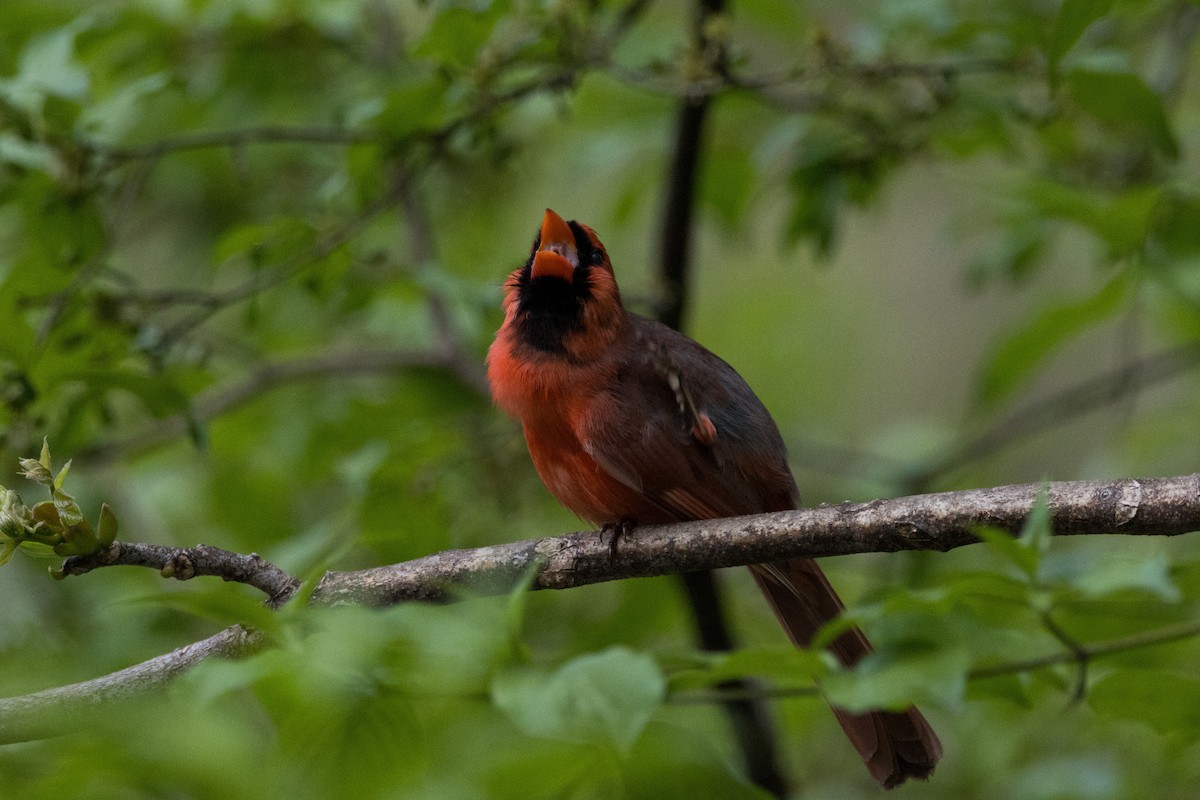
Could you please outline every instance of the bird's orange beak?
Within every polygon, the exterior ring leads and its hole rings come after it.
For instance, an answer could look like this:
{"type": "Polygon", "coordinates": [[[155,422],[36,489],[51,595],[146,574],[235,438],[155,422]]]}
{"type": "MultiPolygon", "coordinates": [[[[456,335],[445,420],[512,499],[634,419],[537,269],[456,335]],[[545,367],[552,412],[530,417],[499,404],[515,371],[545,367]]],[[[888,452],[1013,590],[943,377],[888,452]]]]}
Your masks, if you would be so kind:
{"type": "Polygon", "coordinates": [[[562,217],[550,209],[546,210],[541,228],[539,249],[534,256],[532,264],[531,277],[553,276],[572,283],[575,268],[578,264],[578,256],[574,233],[562,217]]]}

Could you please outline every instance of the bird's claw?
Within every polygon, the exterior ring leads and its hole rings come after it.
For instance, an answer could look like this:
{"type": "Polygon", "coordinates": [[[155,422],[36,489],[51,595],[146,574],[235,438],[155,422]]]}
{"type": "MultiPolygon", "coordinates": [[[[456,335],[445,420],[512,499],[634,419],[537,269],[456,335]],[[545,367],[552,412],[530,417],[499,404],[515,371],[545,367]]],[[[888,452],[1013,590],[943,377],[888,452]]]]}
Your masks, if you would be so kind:
{"type": "Polygon", "coordinates": [[[632,532],[637,525],[637,521],[630,518],[623,518],[614,522],[605,523],[600,530],[600,541],[603,545],[605,535],[609,534],[609,551],[610,565],[616,562],[619,540],[632,532]]]}

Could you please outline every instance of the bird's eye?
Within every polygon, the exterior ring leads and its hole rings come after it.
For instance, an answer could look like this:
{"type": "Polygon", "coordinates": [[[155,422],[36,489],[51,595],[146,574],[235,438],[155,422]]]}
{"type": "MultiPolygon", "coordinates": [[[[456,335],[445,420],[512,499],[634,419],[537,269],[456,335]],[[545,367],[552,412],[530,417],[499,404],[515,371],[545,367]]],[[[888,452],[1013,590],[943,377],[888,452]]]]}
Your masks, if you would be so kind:
{"type": "Polygon", "coordinates": [[[602,250],[598,248],[592,250],[590,257],[590,263],[594,265],[599,265],[603,263],[604,259],[604,254],[602,250]]]}

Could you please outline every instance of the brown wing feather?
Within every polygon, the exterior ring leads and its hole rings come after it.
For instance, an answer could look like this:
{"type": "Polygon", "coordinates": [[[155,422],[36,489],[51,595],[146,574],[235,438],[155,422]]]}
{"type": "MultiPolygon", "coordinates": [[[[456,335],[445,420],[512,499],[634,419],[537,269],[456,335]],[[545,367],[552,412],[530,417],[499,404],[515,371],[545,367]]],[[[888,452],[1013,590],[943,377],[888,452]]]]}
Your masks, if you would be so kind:
{"type": "Polygon", "coordinates": [[[786,448],[768,412],[742,378],[729,365],[693,341],[658,323],[633,315],[634,335],[626,345],[631,349],[605,395],[597,399],[598,412],[584,422],[581,438],[587,451],[609,475],[654,501],[662,510],[662,516],[638,521],[655,523],[739,515],[797,507],[800,497],[786,460],[786,448]]]}

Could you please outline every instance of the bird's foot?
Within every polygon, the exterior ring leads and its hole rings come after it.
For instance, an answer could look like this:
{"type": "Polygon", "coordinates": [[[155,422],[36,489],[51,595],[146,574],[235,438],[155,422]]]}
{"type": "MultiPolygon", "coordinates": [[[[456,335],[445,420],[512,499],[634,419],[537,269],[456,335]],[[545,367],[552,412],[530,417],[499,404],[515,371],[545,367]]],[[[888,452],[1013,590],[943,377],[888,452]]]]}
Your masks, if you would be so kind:
{"type": "Polygon", "coordinates": [[[614,522],[605,523],[600,530],[600,540],[602,545],[606,534],[609,536],[609,546],[610,564],[614,563],[616,559],[619,541],[633,531],[637,526],[637,521],[631,518],[623,518],[614,522]]]}

